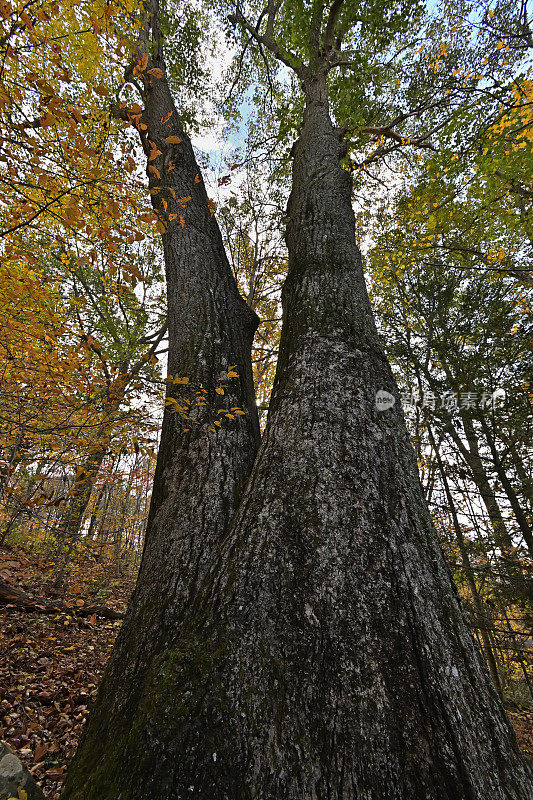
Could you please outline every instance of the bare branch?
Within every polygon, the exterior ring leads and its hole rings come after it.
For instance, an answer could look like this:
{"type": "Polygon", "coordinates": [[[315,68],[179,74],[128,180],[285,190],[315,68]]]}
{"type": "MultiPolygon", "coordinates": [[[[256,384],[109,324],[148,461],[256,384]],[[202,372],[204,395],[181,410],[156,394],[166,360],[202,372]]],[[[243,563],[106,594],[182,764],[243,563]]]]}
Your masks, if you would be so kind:
{"type": "Polygon", "coordinates": [[[249,33],[254,40],[268,49],[279,60],[294,71],[301,79],[303,76],[304,66],[295,54],[284,48],[273,38],[272,32],[275,15],[279,9],[280,3],[276,3],[270,0],[267,10],[268,12],[267,25],[265,34],[260,34],[256,24],[254,27],[244,16],[237,6],[235,14],[228,17],[229,21],[234,25],[238,25],[249,33]]]}
{"type": "Polygon", "coordinates": [[[130,376],[137,374],[156,352],[159,345],[166,333],[167,329],[167,321],[160,330],[155,340],[147,352],[135,365],[133,365],[129,372],[130,376]]]}

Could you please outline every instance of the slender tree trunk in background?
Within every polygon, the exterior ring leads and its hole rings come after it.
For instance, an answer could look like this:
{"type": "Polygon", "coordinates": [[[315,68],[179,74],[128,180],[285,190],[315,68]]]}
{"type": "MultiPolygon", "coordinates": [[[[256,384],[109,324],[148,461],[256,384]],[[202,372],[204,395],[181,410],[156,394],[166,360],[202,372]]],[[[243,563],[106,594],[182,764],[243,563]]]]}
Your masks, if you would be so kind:
{"type": "Polygon", "coordinates": [[[503,612],[510,638],[512,642],[512,649],[514,650],[513,657],[514,655],[513,661],[520,664],[525,683],[528,687],[530,696],[533,700],[533,687],[528,673],[527,666],[524,662],[519,649],[516,643],[517,637],[516,632],[513,628],[507,614],[504,608],[503,612]]]}
{"type": "Polygon", "coordinates": [[[525,468],[524,463],[517,450],[515,442],[501,431],[500,430],[499,434],[508,451],[512,461],[513,466],[520,481],[522,495],[526,500],[528,511],[530,515],[533,513],[533,478],[527,468],[525,468]]]}
{"type": "Polygon", "coordinates": [[[98,562],[102,562],[103,558],[103,550],[107,540],[106,522],[107,522],[109,508],[112,496],[112,486],[108,486],[106,490],[104,504],[98,521],[98,525],[95,534],[95,538],[98,549],[98,554],[97,558],[98,562]]]}
{"type": "Polygon", "coordinates": [[[495,494],[488,477],[479,451],[478,440],[472,425],[463,415],[463,421],[468,447],[451,422],[446,423],[446,429],[470,469],[471,477],[477,488],[487,512],[492,528],[495,545],[500,549],[503,556],[505,568],[512,580],[516,571],[510,554],[513,549],[513,542],[508,530],[495,494]]]}
{"type": "Polygon", "coordinates": [[[30,512],[25,509],[20,505],[12,513],[7,523],[3,529],[0,534],[0,546],[4,546],[7,537],[11,531],[20,516],[24,513],[29,514],[30,512]]]}
{"type": "Polygon", "coordinates": [[[488,617],[483,606],[483,601],[479,593],[462,529],[459,520],[453,496],[449,486],[444,465],[430,425],[427,425],[428,435],[435,455],[444,489],[450,510],[455,534],[461,557],[464,572],[472,597],[477,616],[474,627],[478,629],[482,640],[484,653],[492,679],[500,695],[502,691],[501,683],[494,654],[489,635],[488,617]]]}
{"type": "Polygon", "coordinates": [[[20,428],[19,432],[15,441],[11,447],[9,455],[9,460],[2,467],[0,471],[0,503],[2,502],[5,491],[14,472],[15,472],[17,465],[21,459],[20,449],[24,439],[25,427],[23,423],[20,428]]]}
{"type": "Polygon", "coordinates": [[[109,442],[107,424],[98,429],[95,444],[91,447],[84,463],[77,473],[74,484],[70,491],[70,501],[58,527],[59,553],[63,552],[61,563],[53,582],[53,587],[57,589],[62,585],[66,569],[80,536],[83,518],[91,497],[93,486],[108,450],[109,442]]]}
{"type": "Polygon", "coordinates": [[[502,463],[493,437],[487,422],[485,419],[481,418],[480,423],[486,440],[490,450],[495,471],[499,479],[506,494],[523,537],[530,554],[533,558],[533,534],[528,522],[526,514],[508,477],[502,463]]]}
{"type": "Polygon", "coordinates": [[[102,484],[98,493],[98,496],[94,503],[93,511],[92,511],[87,532],[86,540],[92,540],[94,532],[95,526],[100,510],[101,503],[104,496],[105,490],[105,484],[102,484]]]}
{"type": "MultiPolygon", "coordinates": [[[[143,663],[142,686],[125,696],[112,669],[107,674],[84,741],[67,782],[67,800],[216,800],[525,800],[533,790],[533,780],[467,624],[420,489],[416,465],[390,369],[381,349],[366,292],[360,255],[355,242],[350,175],[339,166],[344,147],[329,118],[325,79],[307,80],[304,125],[294,149],[293,186],[288,211],[289,272],[283,291],[284,324],[276,379],[265,436],[239,510],[201,591],[180,613],[170,596],[160,616],[159,641],[143,648],[138,630],[127,623],[120,644],[115,652],[114,669],[127,679],[143,663]],[[394,408],[379,412],[374,397],[381,388],[397,398],[394,408]]],[[[155,502],[134,609],[152,592],[156,608],[161,604],[160,573],[166,586],[168,574],[150,556],[164,511],[162,501],[155,502]]],[[[171,474],[176,487],[197,505],[193,519],[181,499],[176,510],[196,538],[199,515],[208,514],[190,459],[186,485],[178,470],[171,474]]],[[[154,625],[156,614],[137,614],[139,625],[154,625]]],[[[172,553],[174,537],[167,527],[165,548],[172,553]]],[[[179,573],[180,563],[170,555],[171,568],[179,573]]]]}
{"type": "Polygon", "coordinates": [[[107,452],[108,446],[107,440],[94,445],[90,450],[86,460],[79,469],[73,486],[70,491],[70,501],[59,526],[59,536],[64,542],[68,543],[77,538],[80,532],[82,521],[92,493],[93,486],[107,452]]]}
{"type": "MultiPolygon", "coordinates": [[[[466,444],[463,436],[458,432],[451,419],[443,420],[445,430],[456,446],[468,467],[473,481],[477,487],[491,523],[495,544],[500,550],[504,557],[504,566],[511,579],[516,572],[515,566],[510,555],[513,549],[513,542],[508,530],[495,494],[491,486],[479,449],[478,438],[471,419],[466,413],[462,411],[461,418],[465,432],[466,444]]],[[[417,364],[423,372],[432,390],[438,392],[434,377],[425,364],[417,364]]],[[[454,385],[453,374],[444,366],[451,385],[454,385]]]]}
{"type": "MultiPolygon", "coordinates": [[[[461,416],[468,445],[468,461],[472,474],[473,479],[479,491],[491,522],[495,543],[501,553],[501,563],[510,584],[515,590],[515,596],[521,596],[527,601],[533,600],[533,582],[517,559],[513,540],[509,532],[508,525],[504,518],[494,490],[490,483],[479,448],[479,439],[472,420],[465,412],[461,416]]],[[[456,440],[460,440],[460,436],[454,429],[456,440]]]]}
{"type": "MultiPolygon", "coordinates": [[[[146,44],[152,55],[146,68],[145,108],[138,127],[148,160],[148,175],[154,207],[167,223],[163,239],[168,294],[169,376],[188,377],[188,385],[170,385],[166,395],[183,405],[188,398],[193,419],[184,419],[178,414],[165,410],[142,560],[136,590],[104,676],[94,710],[67,779],[64,798],[123,798],[135,796],[160,800],[171,795],[159,792],[169,779],[164,775],[147,790],[157,765],[159,744],[145,753],[152,766],[146,769],[142,784],[131,785],[130,755],[141,765],[144,734],[137,724],[151,705],[166,692],[162,664],[175,639],[181,620],[227,531],[252,468],[260,439],[251,367],[251,346],[258,319],[239,294],[190,141],[183,129],[166,80],[164,58],[146,44]],[[231,420],[217,412],[238,407],[246,413],[231,420]],[[147,70],[162,70],[163,78],[151,77],[147,70]],[[222,380],[232,366],[239,376],[222,380]],[[223,422],[217,432],[209,431],[215,420],[223,422]]],[[[152,16],[153,41],[160,41],[157,3],[152,16]]],[[[160,720],[162,740],[167,737],[165,720],[160,720]]],[[[168,698],[170,705],[177,700],[170,685],[168,698]]],[[[170,739],[164,747],[172,750],[170,739]]]]}
{"type": "Polygon", "coordinates": [[[109,501],[109,488],[112,483],[113,477],[120,461],[120,453],[116,456],[112,456],[107,478],[103,480],[96,499],[94,503],[93,511],[91,515],[87,533],[87,540],[93,540],[98,534],[98,529],[100,525],[109,501]]]}

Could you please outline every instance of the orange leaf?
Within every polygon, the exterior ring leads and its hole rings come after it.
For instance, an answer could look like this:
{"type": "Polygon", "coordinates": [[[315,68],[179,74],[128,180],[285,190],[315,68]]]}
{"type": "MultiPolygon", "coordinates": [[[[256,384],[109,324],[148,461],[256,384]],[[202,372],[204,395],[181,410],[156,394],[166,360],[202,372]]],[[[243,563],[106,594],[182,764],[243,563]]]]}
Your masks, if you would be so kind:
{"type": "Polygon", "coordinates": [[[164,124],[167,122],[173,113],[172,109],[168,114],[161,118],[161,123],[164,124]]]}
{"type": "Polygon", "coordinates": [[[173,135],[166,138],[165,141],[172,144],[180,144],[182,140],[177,136],[173,135]]]}
{"type": "Polygon", "coordinates": [[[99,35],[102,31],[102,29],[95,14],[91,14],[90,19],[92,28],[95,34],[99,35]]]}
{"type": "Polygon", "coordinates": [[[153,68],[149,70],[148,69],[148,74],[150,74],[159,79],[163,77],[163,73],[161,69],[157,68],[153,68]]]}
{"type": "Polygon", "coordinates": [[[142,71],[146,68],[148,61],[148,54],[144,53],[140,61],[135,66],[133,70],[133,74],[135,75],[142,71]]]}

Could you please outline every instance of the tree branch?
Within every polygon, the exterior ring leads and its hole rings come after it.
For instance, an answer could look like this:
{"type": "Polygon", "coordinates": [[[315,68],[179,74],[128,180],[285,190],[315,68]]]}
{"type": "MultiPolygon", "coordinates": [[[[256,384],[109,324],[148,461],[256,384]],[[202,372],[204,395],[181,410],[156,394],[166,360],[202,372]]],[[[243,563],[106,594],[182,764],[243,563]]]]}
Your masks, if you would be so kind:
{"type": "Polygon", "coordinates": [[[325,55],[332,49],[335,32],[335,26],[340,12],[344,4],[345,0],[334,0],[329,13],[323,40],[323,48],[325,55]]]}
{"type": "Polygon", "coordinates": [[[237,6],[235,10],[235,14],[228,16],[229,21],[234,25],[238,25],[249,33],[256,42],[265,46],[279,60],[294,71],[298,76],[303,79],[303,74],[304,66],[295,54],[281,46],[273,37],[272,33],[275,16],[280,6],[279,2],[275,3],[274,0],[270,0],[269,4],[267,7],[268,15],[265,35],[259,33],[257,26],[253,26],[244,16],[237,6]]]}

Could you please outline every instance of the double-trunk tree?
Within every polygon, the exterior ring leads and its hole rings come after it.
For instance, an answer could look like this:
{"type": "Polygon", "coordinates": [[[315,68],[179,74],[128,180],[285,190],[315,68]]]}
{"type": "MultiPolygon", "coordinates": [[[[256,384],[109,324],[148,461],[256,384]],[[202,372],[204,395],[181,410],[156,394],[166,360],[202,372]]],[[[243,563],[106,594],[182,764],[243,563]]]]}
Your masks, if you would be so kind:
{"type": "MultiPolygon", "coordinates": [[[[253,458],[255,435],[251,408],[238,426],[210,438],[183,432],[175,417],[165,416],[143,561],[137,589],[81,745],[67,778],[64,800],[185,800],[326,800],[523,800],[533,789],[532,778],[467,625],[419,485],[418,474],[392,374],[378,340],[355,238],[350,176],[340,165],[346,148],[329,115],[327,87],[328,48],[296,67],[306,100],[302,128],[294,149],[287,231],[289,270],[283,290],[283,336],[267,427],[243,496],[237,499],[253,458]],[[379,410],[375,395],[383,389],[397,399],[393,408],[379,410]]],[[[166,228],[165,247],[169,285],[171,368],[193,373],[213,392],[222,348],[236,348],[234,363],[246,364],[251,327],[244,309],[234,293],[214,222],[204,215],[203,186],[190,184],[195,167],[190,147],[175,118],[172,126],[183,142],[172,150],[174,187],[193,197],[183,231],[166,228]]],[[[171,101],[165,81],[155,80],[146,91],[146,133],[165,155],[162,122],[171,101]]],[[[271,3],[261,44],[280,54],[271,33],[278,4],[271,3]]],[[[328,26],[324,41],[336,41],[328,26]]],[[[249,25],[252,37],[261,26],[249,25]]],[[[334,30],[337,11],[329,17],[334,30]]]]}

